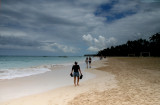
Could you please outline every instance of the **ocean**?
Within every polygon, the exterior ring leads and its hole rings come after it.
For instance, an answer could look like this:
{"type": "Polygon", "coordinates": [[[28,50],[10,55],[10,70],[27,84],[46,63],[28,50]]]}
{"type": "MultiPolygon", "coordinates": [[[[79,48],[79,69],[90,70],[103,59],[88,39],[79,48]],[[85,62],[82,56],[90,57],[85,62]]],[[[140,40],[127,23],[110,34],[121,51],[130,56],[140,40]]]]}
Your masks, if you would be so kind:
{"type": "Polygon", "coordinates": [[[55,66],[62,66],[73,65],[76,60],[80,65],[80,63],[84,63],[85,59],[85,57],[83,56],[76,56],[72,57],[68,56],[35,56],[0,56],[0,79],[11,79],[19,77],[23,77],[27,76],[34,75],[47,72],[48,71],[52,71],[48,68],[55,66]]]}
{"type": "MultiPolygon", "coordinates": [[[[83,74],[83,79],[80,79],[80,84],[82,82],[96,77],[96,75],[92,73],[84,71],[86,70],[85,58],[84,56],[80,57],[81,56],[75,57],[68,57],[64,56],[64,57],[43,56],[15,56],[14,56],[0,56],[0,102],[1,102],[12,99],[33,94],[37,94],[43,92],[47,92],[45,91],[51,90],[62,87],[72,85],[74,86],[73,80],[74,78],[70,76],[72,66],[76,60],[80,66],[82,74],[83,74]]],[[[92,62],[93,61],[97,60],[97,58],[92,58],[92,62]]],[[[92,69],[87,69],[90,70],[92,69]]]]}

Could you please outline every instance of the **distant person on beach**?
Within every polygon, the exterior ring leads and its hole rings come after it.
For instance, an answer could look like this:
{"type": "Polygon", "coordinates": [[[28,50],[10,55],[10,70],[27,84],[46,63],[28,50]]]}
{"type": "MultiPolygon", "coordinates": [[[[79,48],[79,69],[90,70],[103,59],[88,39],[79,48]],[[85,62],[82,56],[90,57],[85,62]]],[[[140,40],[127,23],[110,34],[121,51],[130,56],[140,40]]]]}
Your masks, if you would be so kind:
{"type": "Polygon", "coordinates": [[[91,57],[89,57],[89,66],[91,69],[91,63],[92,61],[91,57]]]}
{"type": "Polygon", "coordinates": [[[100,60],[104,59],[103,58],[102,54],[100,57],[100,60]]]}
{"type": "Polygon", "coordinates": [[[79,73],[82,75],[80,68],[80,66],[76,64],[78,63],[76,62],[75,61],[75,65],[72,66],[71,75],[73,73],[74,79],[74,85],[77,86],[75,85],[79,86],[79,75],[80,77],[79,73]],[[76,76],[77,78],[77,85],[76,82],[76,76]],[[73,72],[74,71],[74,74],[73,72]]]}
{"type": "Polygon", "coordinates": [[[85,60],[87,68],[88,68],[88,57],[86,57],[86,60],[85,60]]]}

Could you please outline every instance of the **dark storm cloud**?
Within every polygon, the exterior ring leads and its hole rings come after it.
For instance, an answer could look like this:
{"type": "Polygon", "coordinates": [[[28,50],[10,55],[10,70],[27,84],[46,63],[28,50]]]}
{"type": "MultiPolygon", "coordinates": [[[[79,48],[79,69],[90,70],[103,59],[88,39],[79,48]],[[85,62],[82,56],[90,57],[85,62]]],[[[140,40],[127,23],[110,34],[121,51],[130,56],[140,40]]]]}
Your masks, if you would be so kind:
{"type": "Polygon", "coordinates": [[[14,46],[14,45],[19,46],[26,46],[31,47],[40,46],[41,44],[40,43],[35,41],[29,40],[25,38],[16,37],[12,36],[0,36],[0,44],[1,46],[6,45],[11,46],[9,45],[14,46]]]}
{"type": "Polygon", "coordinates": [[[48,24],[52,25],[56,24],[57,25],[64,25],[79,26],[83,25],[84,24],[73,22],[75,21],[70,21],[69,19],[65,18],[63,18],[56,16],[41,12],[30,9],[22,9],[17,11],[13,10],[10,9],[12,8],[7,8],[1,12],[4,14],[1,14],[1,20],[3,19],[12,23],[16,23],[14,22],[21,24],[23,26],[27,26],[27,24],[33,24],[31,25],[35,26],[35,24],[38,25],[44,24],[48,25],[48,24]]]}
{"type": "Polygon", "coordinates": [[[35,13],[36,17],[35,21],[36,19],[35,23],[36,23],[40,24],[38,23],[43,24],[48,24],[53,25],[54,24],[59,25],[63,25],[76,26],[80,26],[81,24],[74,22],[71,21],[66,19],[54,16],[50,16],[45,14],[37,13],[35,13]]]}
{"type": "Polygon", "coordinates": [[[31,1],[27,0],[5,0],[1,1],[2,3],[3,5],[3,3],[6,4],[10,4],[21,3],[21,2],[25,3],[29,3],[31,1]]]}
{"type": "Polygon", "coordinates": [[[160,3],[156,0],[152,0],[152,2],[146,2],[147,0],[98,0],[35,0],[33,1],[29,0],[2,0],[0,12],[0,33],[1,37],[0,41],[0,47],[4,49],[7,48],[31,49],[42,50],[59,53],[57,52],[63,52],[63,54],[71,52],[70,56],[74,53],[81,54],[89,53],[87,49],[91,51],[96,51],[112,45],[124,43],[128,40],[133,40],[139,38],[148,38],[150,35],[160,31],[160,26],[159,22],[160,16],[160,3]],[[90,42],[83,43],[88,40],[90,42]],[[84,52],[79,53],[80,50],[84,52]],[[92,41],[89,40],[91,37],[92,41]]]}

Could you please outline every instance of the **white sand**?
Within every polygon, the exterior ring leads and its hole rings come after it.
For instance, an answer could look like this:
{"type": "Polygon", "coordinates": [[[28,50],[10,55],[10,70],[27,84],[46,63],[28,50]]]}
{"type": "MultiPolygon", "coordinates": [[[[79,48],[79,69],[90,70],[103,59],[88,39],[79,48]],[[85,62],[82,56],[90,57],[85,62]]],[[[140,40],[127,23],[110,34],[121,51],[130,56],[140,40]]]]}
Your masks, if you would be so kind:
{"type": "MultiPolygon", "coordinates": [[[[88,72],[96,74],[96,77],[85,81],[80,81],[80,86],[75,87],[72,83],[73,83],[73,78],[71,78],[67,81],[70,81],[72,85],[59,88],[50,90],[50,91],[45,92],[37,94],[30,95],[23,97],[6,101],[7,102],[0,103],[0,105],[160,105],[160,58],[153,57],[145,57],[147,58],[139,57],[117,57],[119,58],[113,57],[94,63],[91,64],[98,68],[86,70],[87,73],[88,72]]],[[[31,80],[35,80],[33,78],[29,77],[31,80]]],[[[41,80],[43,84],[44,83],[43,81],[43,77],[41,80]]],[[[13,81],[12,84],[16,83],[17,82],[13,81]]],[[[85,77],[89,76],[86,73],[85,77]]],[[[16,84],[18,85],[22,82],[18,83],[16,84]]],[[[5,86],[7,87],[5,88],[11,88],[9,87],[5,86]]],[[[39,88],[37,87],[37,89],[41,89],[39,88]]],[[[44,77],[46,76],[41,76],[44,77]]]]}
{"type": "Polygon", "coordinates": [[[118,87],[116,88],[111,89],[107,89],[103,91],[92,91],[86,92],[82,94],[77,95],[74,99],[69,102],[68,105],[160,105],[160,58],[152,57],[144,57],[146,58],[140,57],[128,57],[130,58],[125,57],[121,57],[115,58],[117,57],[110,57],[107,63],[109,65],[97,69],[104,71],[109,72],[115,75],[118,82],[118,87]]]}
{"type": "MultiPolygon", "coordinates": [[[[1,102],[0,105],[65,105],[75,97],[79,94],[92,91],[102,91],[112,89],[117,87],[117,81],[115,80],[115,76],[107,72],[95,70],[96,69],[89,69],[85,72],[83,71],[84,78],[82,80],[84,81],[80,81],[80,86],[75,87],[73,84],[73,78],[69,77],[68,78],[68,74],[65,75],[67,75],[65,79],[60,77],[53,78],[52,79],[53,75],[52,73],[47,73],[39,75],[27,77],[25,78],[11,80],[5,81],[1,81],[0,83],[1,87],[2,85],[1,90],[4,89],[5,91],[1,92],[4,96],[6,92],[7,93],[10,93],[10,91],[16,90],[14,93],[15,95],[19,95],[18,97],[20,97],[20,98],[9,100],[5,102],[1,102]],[[53,90],[50,90],[50,91],[37,94],[35,94],[43,90],[44,92],[43,88],[47,89],[46,88],[47,86],[51,88],[49,85],[52,83],[55,84],[61,84],[60,88],[55,89],[55,88],[52,87],[53,90]],[[64,79],[61,81],[65,82],[64,81],[68,84],[62,84],[58,82],[55,82],[59,80],[60,79],[64,79]],[[95,78],[89,74],[86,72],[90,72],[96,74],[96,76],[95,78]],[[22,97],[20,94],[21,92],[27,96],[22,97]],[[16,89],[20,86],[22,90],[16,89]],[[66,86],[64,85],[69,85],[67,82],[71,83],[70,84],[70,86],[66,86]],[[12,88],[11,87],[15,88],[13,90],[9,90],[12,88]],[[90,80],[88,77],[88,76],[91,76],[90,80]],[[85,80],[86,76],[88,78],[85,80]],[[36,92],[33,94],[33,91],[36,92]],[[30,95],[32,92],[33,95],[30,95]],[[61,87],[64,86],[65,86],[66,87],[61,87]],[[29,85],[29,89],[28,87],[29,85]],[[31,93],[30,92],[31,91],[32,91],[31,93]]],[[[100,67],[103,65],[102,61],[97,61],[99,62],[95,62],[91,65],[93,65],[96,67],[100,67]]],[[[13,95],[9,96],[5,96],[13,98],[13,95]]],[[[3,96],[1,96],[1,97],[3,101],[3,96]]]]}
{"type": "MultiPolygon", "coordinates": [[[[62,87],[74,84],[73,83],[73,78],[69,75],[71,71],[71,66],[62,66],[64,67],[50,68],[54,70],[45,73],[31,76],[26,77],[18,78],[7,80],[0,80],[0,102],[1,102],[16,98],[33,94],[35,94],[48,91],[54,89],[61,87],[62,87]]],[[[83,72],[84,70],[82,69],[83,75],[88,75],[84,77],[82,81],[84,81],[95,77],[95,75],[87,72],[83,72]]]]}

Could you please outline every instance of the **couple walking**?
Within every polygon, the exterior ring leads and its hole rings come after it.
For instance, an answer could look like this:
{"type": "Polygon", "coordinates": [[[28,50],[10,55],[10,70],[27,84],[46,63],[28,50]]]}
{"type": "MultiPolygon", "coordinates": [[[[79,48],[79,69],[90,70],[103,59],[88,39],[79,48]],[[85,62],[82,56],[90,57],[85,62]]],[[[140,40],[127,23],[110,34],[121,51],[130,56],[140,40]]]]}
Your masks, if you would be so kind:
{"type": "Polygon", "coordinates": [[[88,65],[90,69],[91,68],[91,64],[92,60],[91,57],[86,57],[86,60],[85,61],[88,69],[88,65]]]}

